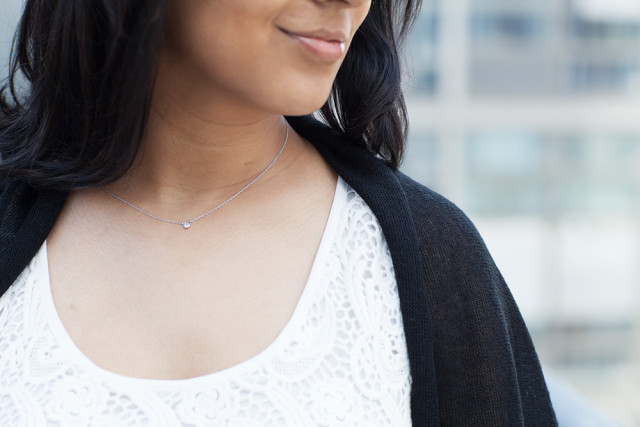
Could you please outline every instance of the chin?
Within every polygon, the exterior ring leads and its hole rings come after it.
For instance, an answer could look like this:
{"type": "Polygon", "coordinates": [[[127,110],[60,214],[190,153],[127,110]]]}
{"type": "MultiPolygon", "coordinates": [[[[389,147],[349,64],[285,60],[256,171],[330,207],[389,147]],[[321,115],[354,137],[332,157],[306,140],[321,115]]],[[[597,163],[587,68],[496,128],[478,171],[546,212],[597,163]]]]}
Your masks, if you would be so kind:
{"type": "Polygon", "coordinates": [[[301,105],[291,106],[284,111],[283,116],[302,116],[311,114],[317,111],[326,103],[326,98],[323,102],[305,105],[301,105]]]}
{"type": "MultiPolygon", "coordinates": [[[[330,89],[319,93],[308,93],[301,96],[287,97],[289,101],[286,104],[282,114],[286,116],[301,116],[311,114],[315,112],[325,105],[330,95],[330,89]]],[[[301,91],[297,93],[305,93],[301,91]]],[[[290,93],[296,93],[295,91],[290,93]]]]}

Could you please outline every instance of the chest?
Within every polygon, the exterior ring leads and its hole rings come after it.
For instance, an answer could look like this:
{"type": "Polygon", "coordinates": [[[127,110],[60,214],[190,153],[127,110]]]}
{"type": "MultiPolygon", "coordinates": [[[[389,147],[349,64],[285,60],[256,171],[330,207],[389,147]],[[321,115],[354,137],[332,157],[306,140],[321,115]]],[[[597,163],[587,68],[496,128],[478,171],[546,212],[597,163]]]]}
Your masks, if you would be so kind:
{"type": "MultiPolygon", "coordinates": [[[[392,265],[382,234],[374,232],[378,224],[361,202],[353,200],[337,212],[333,208],[306,283],[294,304],[293,311],[275,337],[254,355],[218,371],[195,378],[169,381],[144,380],[97,368],[91,355],[87,358],[80,356],[75,337],[56,315],[54,299],[46,286],[42,286],[47,279],[46,256],[40,253],[31,272],[14,285],[16,291],[8,298],[22,298],[43,309],[36,311],[23,310],[24,325],[31,325],[26,352],[50,356],[36,359],[56,368],[38,380],[55,386],[60,381],[75,384],[100,384],[107,396],[105,408],[113,404],[110,399],[127,399],[139,413],[146,411],[144,401],[158,403],[150,417],[163,414],[177,425],[188,421],[212,422],[205,417],[227,417],[237,421],[242,414],[261,417],[261,425],[268,424],[265,420],[287,420],[286,425],[408,425],[410,380],[402,323],[392,265]],[[261,408],[252,412],[241,402],[261,408]],[[45,340],[36,338],[44,333],[49,337],[45,340]],[[197,413],[183,411],[187,406],[197,413]]],[[[197,361],[216,356],[216,346],[197,352],[185,337],[185,348],[175,359],[184,366],[198,366],[197,361]]],[[[148,364],[152,362],[151,352],[144,353],[148,341],[122,342],[115,346],[134,360],[141,347],[148,364]]],[[[60,402],[56,393],[36,398],[49,401],[44,407],[77,407],[78,402],[60,402]]],[[[197,341],[206,340],[202,331],[183,329],[182,334],[197,341]]],[[[19,382],[27,394],[48,388],[19,382]]],[[[87,396],[82,401],[103,405],[103,400],[87,396]]],[[[26,307],[16,301],[8,302],[5,297],[4,306],[26,307]]],[[[172,336],[164,345],[168,347],[177,345],[172,336]]],[[[235,341],[228,341],[222,347],[233,347],[235,341]]],[[[214,312],[204,316],[219,320],[214,312]]],[[[225,323],[218,326],[224,330],[232,326],[225,323]]],[[[28,371],[33,368],[22,364],[21,369],[28,371]]],[[[182,371],[184,379],[193,373],[182,371]]],[[[102,336],[103,343],[113,338],[102,336]]],[[[226,314],[233,316],[237,307],[226,314]]],[[[243,335],[244,340],[252,340],[251,336],[243,335]]],[[[19,314],[14,309],[9,315],[19,314]]],[[[74,395],[83,395],[74,389],[74,395]]]]}
{"type": "Polygon", "coordinates": [[[50,287],[58,315],[75,344],[95,363],[108,370],[135,377],[158,378],[188,378],[222,370],[256,355],[274,340],[290,318],[305,288],[322,241],[333,239],[326,232],[331,209],[327,206],[292,216],[287,221],[265,213],[261,219],[252,221],[236,217],[222,226],[201,231],[207,238],[201,239],[195,224],[189,231],[178,228],[178,234],[159,239],[148,238],[112,239],[100,232],[92,233],[90,226],[80,231],[84,238],[64,247],[59,245],[49,252],[50,287]]]}

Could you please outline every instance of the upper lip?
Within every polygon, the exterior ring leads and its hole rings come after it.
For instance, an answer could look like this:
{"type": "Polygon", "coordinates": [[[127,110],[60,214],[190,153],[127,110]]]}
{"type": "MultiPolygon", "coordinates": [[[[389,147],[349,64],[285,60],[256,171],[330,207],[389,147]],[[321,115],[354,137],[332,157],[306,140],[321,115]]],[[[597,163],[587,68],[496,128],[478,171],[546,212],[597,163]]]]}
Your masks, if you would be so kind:
{"type": "Polygon", "coordinates": [[[345,43],[348,39],[347,33],[345,31],[337,30],[329,30],[324,28],[312,31],[292,31],[281,28],[281,30],[288,34],[296,36],[311,38],[315,38],[323,40],[329,42],[334,42],[345,43]]]}

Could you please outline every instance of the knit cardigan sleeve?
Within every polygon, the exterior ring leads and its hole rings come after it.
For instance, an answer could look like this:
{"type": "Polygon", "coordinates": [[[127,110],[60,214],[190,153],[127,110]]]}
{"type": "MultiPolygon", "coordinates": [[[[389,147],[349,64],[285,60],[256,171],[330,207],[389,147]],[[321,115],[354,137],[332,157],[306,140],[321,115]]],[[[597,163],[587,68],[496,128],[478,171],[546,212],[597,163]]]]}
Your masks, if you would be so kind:
{"type": "Polygon", "coordinates": [[[557,424],[536,352],[524,322],[513,298],[476,228],[458,208],[441,196],[398,174],[399,179],[405,190],[419,242],[432,325],[434,359],[441,424],[449,426],[513,426],[518,425],[553,426],[557,424]]]}

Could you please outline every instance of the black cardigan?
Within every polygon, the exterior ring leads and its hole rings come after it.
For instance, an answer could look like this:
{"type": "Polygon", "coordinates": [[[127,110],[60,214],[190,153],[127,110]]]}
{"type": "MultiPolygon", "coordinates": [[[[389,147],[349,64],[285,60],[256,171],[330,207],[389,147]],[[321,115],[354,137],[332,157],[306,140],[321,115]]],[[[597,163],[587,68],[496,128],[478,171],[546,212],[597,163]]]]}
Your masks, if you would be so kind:
{"type": "MultiPolygon", "coordinates": [[[[528,332],[510,292],[475,228],[464,214],[449,201],[389,167],[367,151],[345,140],[343,136],[308,116],[288,119],[293,128],[312,143],[333,169],[366,201],[380,223],[391,253],[397,281],[412,378],[411,407],[413,426],[521,426],[552,426],[557,425],[538,359],[528,332]]],[[[26,184],[7,179],[2,184],[0,196],[0,295],[4,293],[34,256],[50,232],[65,202],[67,194],[49,190],[35,190],[26,184]]]]}

